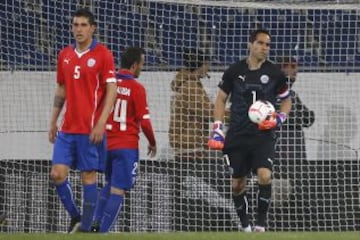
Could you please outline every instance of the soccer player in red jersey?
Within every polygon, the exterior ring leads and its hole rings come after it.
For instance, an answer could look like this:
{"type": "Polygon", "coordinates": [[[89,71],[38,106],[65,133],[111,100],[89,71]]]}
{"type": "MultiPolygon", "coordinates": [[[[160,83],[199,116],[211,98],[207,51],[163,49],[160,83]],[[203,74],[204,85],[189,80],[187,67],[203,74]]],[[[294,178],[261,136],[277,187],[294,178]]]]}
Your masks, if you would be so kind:
{"type": "Polygon", "coordinates": [[[117,97],[114,108],[109,118],[106,126],[107,132],[107,165],[105,174],[106,184],[100,193],[98,204],[95,216],[95,222],[92,231],[108,232],[117,218],[121,210],[124,199],[125,192],[130,190],[133,186],[136,178],[139,158],[139,138],[140,126],[149,143],[148,148],[148,155],[153,158],[156,153],[156,143],[149,113],[146,97],[146,91],[142,84],[136,80],[140,73],[144,64],[144,50],[136,47],[130,47],[126,49],[121,58],[121,68],[117,75],[117,97]]]}
{"type": "Polygon", "coordinates": [[[80,231],[90,231],[97,199],[97,172],[105,169],[106,142],[104,136],[106,122],[116,97],[116,88],[115,67],[112,53],[103,45],[97,42],[93,37],[96,26],[93,14],[86,9],[79,9],[72,17],[72,32],[76,42],[61,50],[58,56],[57,69],[57,86],[54,99],[54,104],[50,122],[49,140],[54,146],[52,161],[51,178],[55,185],[58,194],[65,208],[71,217],[71,221],[68,231],[70,233],[74,232],[80,227],[80,231]],[[70,167],[81,171],[81,179],[83,186],[83,206],[82,216],[76,204],[68,177],[70,167]],[[57,121],[63,109],[63,117],[58,128],[57,121]]]}

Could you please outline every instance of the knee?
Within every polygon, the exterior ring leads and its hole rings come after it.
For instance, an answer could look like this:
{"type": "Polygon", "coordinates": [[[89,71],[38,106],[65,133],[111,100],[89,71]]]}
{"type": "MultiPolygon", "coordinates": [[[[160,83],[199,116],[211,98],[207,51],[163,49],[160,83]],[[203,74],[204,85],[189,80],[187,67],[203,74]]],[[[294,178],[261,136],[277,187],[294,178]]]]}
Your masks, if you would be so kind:
{"type": "Polygon", "coordinates": [[[82,183],[84,185],[90,185],[96,183],[97,178],[97,174],[96,171],[91,171],[87,172],[83,172],[81,173],[82,183]]]}
{"type": "Polygon", "coordinates": [[[239,179],[233,179],[232,182],[232,189],[233,193],[235,193],[239,194],[245,191],[246,187],[246,178],[243,178],[239,179]]]}
{"type": "Polygon", "coordinates": [[[50,173],[50,179],[56,184],[60,184],[64,182],[66,180],[67,176],[67,172],[60,169],[54,168],[53,167],[50,173]]]}
{"type": "Polygon", "coordinates": [[[271,170],[270,170],[266,168],[261,168],[257,170],[258,183],[261,185],[266,185],[271,184],[272,180],[271,174],[271,170]]]}

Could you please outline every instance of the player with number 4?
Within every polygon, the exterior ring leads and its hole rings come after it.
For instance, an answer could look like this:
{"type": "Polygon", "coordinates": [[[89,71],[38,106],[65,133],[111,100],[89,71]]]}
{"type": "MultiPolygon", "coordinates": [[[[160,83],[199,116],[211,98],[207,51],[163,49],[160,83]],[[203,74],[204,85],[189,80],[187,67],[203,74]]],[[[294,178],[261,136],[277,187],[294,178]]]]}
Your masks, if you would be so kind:
{"type": "Polygon", "coordinates": [[[233,199],[237,213],[240,219],[243,231],[248,232],[254,231],[261,232],[265,232],[267,212],[270,204],[271,196],[271,186],[272,166],[275,148],[275,129],[286,120],[286,117],[291,108],[291,101],[289,97],[289,91],[286,78],[279,68],[271,62],[267,60],[270,48],[270,35],[268,31],[264,30],[256,30],[250,36],[248,45],[249,51],[248,57],[233,64],[224,73],[222,79],[218,86],[219,90],[215,103],[214,115],[215,121],[213,126],[213,130],[208,143],[209,147],[215,149],[222,149],[225,157],[233,169],[232,182],[233,199]],[[273,114],[264,120],[258,123],[251,122],[248,115],[248,110],[251,105],[258,100],[268,101],[274,106],[278,98],[281,102],[279,112],[273,114]],[[255,223],[255,228],[251,228],[248,212],[248,204],[246,193],[247,176],[252,171],[257,175],[258,185],[257,206],[257,219],[255,223]],[[230,119],[229,128],[225,137],[223,130],[222,118],[224,118],[225,106],[229,96],[231,104],[230,111],[230,119]]]}
{"type": "Polygon", "coordinates": [[[121,68],[117,75],[117,97],[113,111],[110,115],[106,126],[107,132],[107,160],[105,176],[106,184],[101,191],[97,206],[94,225],[91,231],[104,233],[109,231],[120,213],[124,200],[125,192],[130,191],[134,184],[136,179],[139,157],[139,140],[140,126],[149,143],[147,152],[150,157],[154,157],[156,153],[157,148],[148,108],[145,89],[142,84],[135,79],[139,76],[144,64],[144,50],[137,47],[128,47],[122,55],[121,60],[121,68]]]}

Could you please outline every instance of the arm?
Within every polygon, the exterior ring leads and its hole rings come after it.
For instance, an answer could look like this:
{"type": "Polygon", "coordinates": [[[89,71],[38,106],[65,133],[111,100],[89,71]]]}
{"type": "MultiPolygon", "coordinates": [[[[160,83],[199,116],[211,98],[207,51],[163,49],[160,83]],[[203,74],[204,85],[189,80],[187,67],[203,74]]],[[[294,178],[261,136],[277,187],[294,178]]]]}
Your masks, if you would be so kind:
{"type": "Polygon", "coordinates": [[[295,106],[294,112],[295,114],[295,118],[296,124],[301,126],[304,127],[309,127],[313,124],[315,120],[315,116],[314,111],[310,110],[304,105],[296,93],[294,102],[295,102],[294,106],[295,106]]]}
{"type": "Polygon", "coordinates": [[[223,132],[223,124],[222,122],[224,119],[226,108],[226,102],[231,91],[233,87],[233,80],[237,78],[234,75],[232,70],[235,65],[232,65],[225,71],[221,80],[218,85],[219,89],[215,102],[214,107],[214,119],[213,130],[209,139],[208,144],[209,148],[217,150],[222,150],[224,146],[225,140],[225,135],[223,132]]]}
{"type": "Polygon", "coordinates": [[[106,84],[105,100],[102,111],[98,120],[95,125],[90,134],[90,141],[93,143],[98,143],[102,141],[105,130],[105,126],[114,104],[116,98],[117,92],[116,94],[117,87],[115,73],[115,68],[114,59],[112,53],[108,50],[106,50],[102,59],[103,63],[103,67],[100,72],[102,81],[101,84],[106,84]]]}
{"type": "Polygon", "coordinates": [[[57,124],[57,120],[61,112],[63,106],[65,102],[65,95],[66,97],[65,90],[65,86],[61,84],[58,84],[58,85],[55,92],[53,108],[50,121],[50,126],[48,134],[49,141],[52,143],[54,143],[56,137],[57,129],[58,131],[57,124]]]}
{"type": "Polygon", "coordinates": [[[292,97],[288,97],[284,99],[283,99],[280,104],[280,113],[286,113],[284,114],[289,115],[291,108],[292,103],[291,98],[292,97]]]}
{"type": "Polygon", "coordinates": [[[223,125],[222,120],[224,119],[226,102],[228,95],[224,91],[220,89],[216,98],[214,112],[214,117],[215,121],[213,127],[213,131],[208,142],[208,146],[212,149],[218,150],[222,150],[224,146],[225,136],[222,130],[223,130],[223,125]]]}
{"type": "Polygon", "coordinates": [[[105,130],[105,125],[114,103],[116,98],[116,83],[114,82],[109,82],[106,87],[106,91],[105,102],[103,109],[99,118],[95,126],[92,130],[90,136],[90,141],[93,143],[98,143],[102,141],[104,132],[105,130]]]}
{"type": "Polygon", "coordinates": [[[146,118],[146,116],[144,116],[144,117],[141,121],[141,128],[149,143],[148,148],[148,153],[147,153],[150,157],[154,157],[156,154],[157,149],[156,144],[156,143],[152,126],[150,119],[151,118],[146,118]]]}
{"type": "Polygon", "coordinates": [[[263,121],[258,124],[258,129],[261,130],[268,130],[273,129],[280,126],[284,123],[286,119],[290,112],[292,103],[290,96],[289,96],[281,100],[279,111],[280,112],[274,112],[270,117],[263,121]]]}
{"type": "Polygon", "coordinates": [[[155,157],[157,149],[156,145],[156,141],[154,136],[154,132],[152,126],[150,118],[149,108],[147,102],[146,92],[145,88],[141,85],[139,83],[138,87],[135,92],[135,98],[134,104],[135,102],[136,117],[137,119],[140,123],[141,128],[149,143],[148,146],[148,150],[147,154],[151,157],[155,157]]]}
{"type": "Polygon", "coordinates": [[[276,112],[263,121],[258,124],[258,129],[261,130],[268,130],[273,129],[280,126],[281,124],[285,122],[286,119],[290,112],[292,103],[290,94],[290,90],[288,85],[287,82],[287,78],[284,74],[284,73],[279,70],[281,69],[277,69],[279,75],[275,78],[279,80],[278,81],[276,86],[275,89],[277,97],[281,101],[279,109],[279,112],[276,112]]]}
{"type": "Polygon", "coordinates": [[[225,111],[226,103],[228,96],[224,91],[220,89],[218,92],[218,94],[215,101],[214,116],[214,120],[217,121],[223,121],[225,115],[225,111]]]}

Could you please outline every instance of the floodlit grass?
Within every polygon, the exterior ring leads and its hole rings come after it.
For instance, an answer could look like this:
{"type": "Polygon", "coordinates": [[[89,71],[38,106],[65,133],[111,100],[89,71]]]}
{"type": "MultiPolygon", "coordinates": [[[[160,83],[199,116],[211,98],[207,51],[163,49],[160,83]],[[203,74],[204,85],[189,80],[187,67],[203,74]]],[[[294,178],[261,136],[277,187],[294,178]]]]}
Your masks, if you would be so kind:
{"type": "Polygon", "coordinates": [[[283,232],[251,233],[228,232],[224,233],[214,232],[207,232],[203,233],[129,233],[105,234],[87,234],[79,233],[71,235],[65,234],[10,234],[0,233],[0,240],[18,240],[22,239],[27,240],[60,240],[64,239],[69,240],[88,240],[92,239],[101,240],[117,240],[121,239],[132,240],[178,240],[182,239],[187,240],[239,240],[243,239],[248,240],[256,239],[257,240],[343,240],[360,240],[360,232],[283,232]]]}

